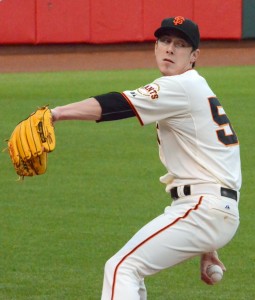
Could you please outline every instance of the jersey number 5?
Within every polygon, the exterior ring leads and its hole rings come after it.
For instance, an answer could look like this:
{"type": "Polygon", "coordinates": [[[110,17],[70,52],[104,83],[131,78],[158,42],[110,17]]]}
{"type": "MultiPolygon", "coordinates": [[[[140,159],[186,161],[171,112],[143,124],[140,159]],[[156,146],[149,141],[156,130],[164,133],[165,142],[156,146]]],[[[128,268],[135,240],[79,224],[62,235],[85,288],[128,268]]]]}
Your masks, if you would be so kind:
{"type": "Polygon", "coordinates": [[[208,98],[211,110],[212,116],[214,121],[220,128],[221,129],[216,130],[217,135],[220,142],[227,146],[238,144],[238,139],[232,127],[230,122],[221,105],[219,101],[216,97],[212,97],[208,98]]]}

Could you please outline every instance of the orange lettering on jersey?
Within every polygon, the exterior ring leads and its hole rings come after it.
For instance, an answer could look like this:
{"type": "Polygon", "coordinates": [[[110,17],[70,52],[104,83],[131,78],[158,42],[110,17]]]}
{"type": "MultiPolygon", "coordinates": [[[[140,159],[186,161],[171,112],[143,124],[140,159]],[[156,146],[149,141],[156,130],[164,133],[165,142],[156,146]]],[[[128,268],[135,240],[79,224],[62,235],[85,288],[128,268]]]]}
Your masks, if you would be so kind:
{"type": "Polygon", "coordinates": [[[158,98],[157,89],[156,91],[155,87],[148,85],[144,87],[149,93],[150,96],[153,100],[158,98]]]}
{"type": "Polygon", "coordinates": [[[145,86],[145,89],[149,92],[153,92],[155,89],[153,87],[149,86],[145,86]]]}
{"type": "Polygon", "coordinates": [[[181,16],[176,16],[178,17],[175,17],[173,21],[174,25],[177,25],[175,26],[179,25],[183,24],[183,23],[185,20],[185,18],[181,16]]]}
{"type": "Polygon", "coordinates": [[[152,83],[143,87],[138,88],[137,91],[138,93],[151,98],[153,100],[158,99],[158,93],[160,89],[159,85],[155,83],[152,83]]]}

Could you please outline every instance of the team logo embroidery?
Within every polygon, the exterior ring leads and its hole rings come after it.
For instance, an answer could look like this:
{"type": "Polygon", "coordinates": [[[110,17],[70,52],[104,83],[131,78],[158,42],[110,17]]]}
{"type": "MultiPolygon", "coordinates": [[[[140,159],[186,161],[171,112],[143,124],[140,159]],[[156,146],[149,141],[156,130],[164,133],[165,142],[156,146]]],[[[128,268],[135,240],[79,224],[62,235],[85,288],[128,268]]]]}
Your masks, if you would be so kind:
{"type": "Polygon", "coordinates": [[[158,97],[158,92],[160,89],[159,85],[155,83],[150,83],[152,84],[149,84],[145,86],[141,87],[137,89],[137,92],[145,96],[149,97],[153,100],[154,100],[158,99],[159,95],[158,97]]]}
{"type": "Polygon", "coordinates": [[[173,22],[175,26],[183,24],[185,20],[185,18],[181,16],[178,16],[174,18],[173,22]]]}

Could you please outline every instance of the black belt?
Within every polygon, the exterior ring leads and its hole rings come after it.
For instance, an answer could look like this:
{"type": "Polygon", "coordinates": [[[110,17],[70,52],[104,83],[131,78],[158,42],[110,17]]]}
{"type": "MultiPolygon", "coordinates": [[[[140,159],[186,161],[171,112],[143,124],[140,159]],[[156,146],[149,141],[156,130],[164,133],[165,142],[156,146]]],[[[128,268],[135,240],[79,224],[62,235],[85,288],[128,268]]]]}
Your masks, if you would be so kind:
{"type": "MultiPolygon", "coordinates": [[[[234,190],[222,187],[221,186],[220,193],[221,191],[221,196],[233,199],[236,201],[237,201],[238,197],[237,192],[234,190]]],[[[170,192],[172,199],[176,200],[180,198],[180,196],[178,194],[178,187],[175,187],[171,189],[170,192]]],[[[188,196],[191,195],[191,186],[189,185],[185,185],[183,188],[183,192],[184,196],[188,196]]]]}

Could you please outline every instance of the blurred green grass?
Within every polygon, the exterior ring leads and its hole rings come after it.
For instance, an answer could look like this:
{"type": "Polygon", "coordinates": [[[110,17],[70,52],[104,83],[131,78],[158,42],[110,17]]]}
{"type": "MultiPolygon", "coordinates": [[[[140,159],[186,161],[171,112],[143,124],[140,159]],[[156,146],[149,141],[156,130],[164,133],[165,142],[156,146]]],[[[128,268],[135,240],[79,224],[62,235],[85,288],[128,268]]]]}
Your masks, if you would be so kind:
{"type": "MultiPolygon", "coordinates": [[[[45,175],[27,179],[23,182],[16,182],[17,178],[7,153],[1,153],[0,160],[1,171],[0,180],[1,191],[0,212],[0,299],[66,300],[92,300],[100,298],[104,264],[140,227],[163,211],[170,201],[158,179],[165,171],[158,159],[155,125],[141,127],[135,118],[116,122],[109,122],[97,124],[93,122],[64,122],[56,124],[57,144],[56,150],[49,155],[48,171],[45,175]]],[[[254,251],[255,242],[253,238],[254,226],[253,222],[254,200],[254,167],[253,134],[255,127],[254,117],[255,99],[254,81],[255,67],[199,68],[199,72],[206,78],[222,103],[235,128],[241,144],[243,183],[240,206],[241,224],[237,234],[233,241],[219,252],[228,270],[221,284],[211,287],[204,285],[199,279],[199,262],[197,258],[163,272],[147,279],[148,299],[158,300],[175,299],[199,299],[250,300],[255,299],[255,290],[253,281],[255,256],[254,251]]],[[[135,88],[150,82],[159,75],[158,70],[131,70],[123,71],[0,74],[1,132],[2,149],[6,147],[5,139],[9,137],[15,125],[40,105],[48,104],[52,107],[83,99],[96,94],[135,88]]]]}

